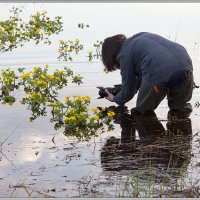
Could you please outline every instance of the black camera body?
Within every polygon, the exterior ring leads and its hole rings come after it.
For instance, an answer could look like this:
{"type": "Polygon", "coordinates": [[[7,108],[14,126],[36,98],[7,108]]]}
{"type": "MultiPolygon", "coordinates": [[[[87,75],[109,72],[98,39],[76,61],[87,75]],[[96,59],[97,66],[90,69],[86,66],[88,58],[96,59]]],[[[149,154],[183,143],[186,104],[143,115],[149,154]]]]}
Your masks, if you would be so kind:
{"type": "Polygon", "coordinates": [[[105,91],[106,89],[115,96],[118,92],[119,94],[120,89],[121,91],[121,86],[123,85],[119,84],[118,85],[114,85],[114,87],[104,87],[106,88],[102,87],[97,87],[99,90],[99,95],[98,99],[104,98],[108,96],[106,92],[105,91]]]}

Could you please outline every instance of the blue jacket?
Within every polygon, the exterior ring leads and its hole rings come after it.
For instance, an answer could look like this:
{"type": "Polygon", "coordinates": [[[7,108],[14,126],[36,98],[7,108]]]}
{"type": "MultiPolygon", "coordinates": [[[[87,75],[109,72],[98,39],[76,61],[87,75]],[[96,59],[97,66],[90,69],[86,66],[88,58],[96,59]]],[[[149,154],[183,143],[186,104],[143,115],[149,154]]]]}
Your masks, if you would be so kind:
{"type": "Polygon", "coordinates": [[[190,57],[184,47],[177,43],[173,42],[158,35],[146,32],[141,32],[125,40],[117,56],[117,60],[120,66],[121,73],[122,79],[122,88],[120,92],[115,96],[113,100],[119,105],[123,105],[127,102],[132,99],[137,92],[140,87],[144,87],[146,86],[151,87],[155,85],[160,86],[171,87],[181,82],[183,78],[185,71],[193,69],[192,65],[192,61],[190,57]]]}

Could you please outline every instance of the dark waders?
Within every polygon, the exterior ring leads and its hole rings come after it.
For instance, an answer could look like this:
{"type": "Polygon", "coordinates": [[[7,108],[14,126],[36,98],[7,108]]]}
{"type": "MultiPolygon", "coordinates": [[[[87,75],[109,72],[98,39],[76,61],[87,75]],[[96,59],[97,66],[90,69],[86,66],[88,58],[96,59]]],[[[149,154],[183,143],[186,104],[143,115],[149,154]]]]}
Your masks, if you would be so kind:
{"type": "Polygon", "coordinates": [[[193,86],[193,75],[191,72],[190,76],[180,83],[170,88],[162,87],[163,86],[146,87],[141,87],[138,94],[136,105],[136,107],[132,109],[132,113],[136,112],[142,113],[146,113],[154,111],[158,106],[163,99],[167,96],[168,104],[170,111],[176,111],[185,113],[189,113],[192,112],[192,107],[190,103],[188,103],[191,99],[192,98],[193,86]]]}

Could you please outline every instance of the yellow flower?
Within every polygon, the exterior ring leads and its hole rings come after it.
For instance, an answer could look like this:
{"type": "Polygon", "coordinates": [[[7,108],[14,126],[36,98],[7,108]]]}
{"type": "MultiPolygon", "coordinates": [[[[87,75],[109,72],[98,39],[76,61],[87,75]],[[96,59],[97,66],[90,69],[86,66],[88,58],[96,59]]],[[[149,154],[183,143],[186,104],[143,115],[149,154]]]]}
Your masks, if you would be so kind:
{"type": "Polygon", "coordinates": [[[23,74],[19,76],[23,79],[26,79],[28,77],[27,74],[23,74]]]}
{"type": "Polygon", "coordinates": [[[80,116],[83,116],[85,113],[84,112],[80,112],[80,116]]]}
{"type": "Polygon", "coordinates": [[[29,94],[29,99],[32,100],[33,100],[38,97],[39,97],[39,95],[34,93],[30,95],[29,94]]]}
{"type": "Polygon", "coordinates": [[[111,117],[115,116],[115,113],[111,111],[110,111],[106,114],[110,117],[111,117]]]}
{"type": "Polygon", "coordinates": [[[65,117],[64,121],[66,122],[69,121],[70,117],[65,117]]]}
{"type": "Polygon", "coordinates": [[[89,100],[92,99],[88,96],[72,96],[76,99],[81,100],[89,100]]]}
{"type": "Polygon", "coordinates": [[[34,72],[36,72],[38,68],[36,65],[34,68],[34,72]]]}
{"type": "Polygon", "coordinates": [[[37,82],[38,85],[43,85],[43,81],[39,80],[37,82]]]}
{"type": "Polygon", "coordinates": [[[40,33],[40,29],[38,27],[35,31],[36,34],[39,34],[40,33]]]}
{"type": "Polygon", "coordinates": [[[41,77],[43,79],[47,78],[42,74],[41,77]]]}
{"type": "Polygon", "coordinates": [[[29,21],[29,24],[34,24],[35,21],[32,19],[29,21]]]}
{"type": "Polygon", "coordinates": [[[76,119],[78,119],[82,116],[80,114],[75,114],[76,119]]]}
{"type": "Polygon", "coordinates": [[[95,108],[94,108],[91,110],[95,113],[97,113],[98,109],[97,107],[95,108]]]}
{"type": "Polygon", "coordinates": [[[75,40],[75,44],[79,44],[79,39],[77,37],[75,40]]]}
{"type": "Polygon", "coordinates": [[[65,101],[68,102],[69,102],[70,98],[69,96],[66,96],[65,101]]]}
{"type": "Polygon", "coordinates": [[[25,79],[29,77],[31,73],[29,72],[23,74],[22,75],[21,73],[20,78],[25,79]]]}
{"type": "Polygon", "coordinates": [[[77,119],[73,116],[71,117],[65,117],[64,121],[66,122],[69,121],[75,121],[77,119]]]}
{"type": "Polygon", "coordinates": [[[97,116],[93,116],[89,117],[90,122],[91,121],[95,120],[99,120],[99,116],[95,115],[97,116]]]}
{"type": "Polygon", "coordinates": [[[46,87],[47,85],[47,83],[41,80],[37,80],[33,82],[35,83],[39,86],[41,86],[46,87]]]}
{"type": "Polygon", "coordinates": [[[101,107],[101,110],[104,111],[105,111],[105,107],[101,107]]]}
{"type": "Polygon", "coordinates": [[[56,78],[56,79],[59,83],[61,80],[60,78],[56,78]]]}
{"type": "Polygon", "coordinates": [[[71,120],[75,120],[77,119],[73,116],[72,115],[71,120]]]}
{"type": "Polygon", "coordinates": [[[70,114],[74,111],[70,110],[66,110],[68,111],[65,113],[70,114]]]}
{"type": "Polygon", "coordinates": [[[73,96],[74,98],[80,101],[82,100],[82,96],[73,96]]]}
{"type": "Polygon", "coordinates": [[[89,101],[90,100],[92,99],[88,96],[85,96],[85,99],[89,101]]]}
{"type": "Polygon", "coordinates": [[[99,120],[99,116],[94,116],[94,118],[93,116],[94,120],[99,120]]]}
{"type": "Polygon", "coordinates": [[[49,74],[46,74],[46,77],[49,79],[54,79],[54,76],[49,74]]]}
{"type": "Polygon", "coordinates": [[[7,29],[10,27],[8,25],[4,25],[4,28],[7,29]]]}

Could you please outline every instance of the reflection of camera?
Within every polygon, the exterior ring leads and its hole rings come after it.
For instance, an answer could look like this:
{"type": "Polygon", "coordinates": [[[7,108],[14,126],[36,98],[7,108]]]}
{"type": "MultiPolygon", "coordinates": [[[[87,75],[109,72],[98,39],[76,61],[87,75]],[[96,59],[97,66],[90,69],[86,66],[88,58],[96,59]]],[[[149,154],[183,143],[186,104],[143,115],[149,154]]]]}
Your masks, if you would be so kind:
{"type": "Polygon", "coordinates": [[[107,90],[115,96],[118,92],[119,94],[120,89],[121,91],[121,86],[123,85],[119,84],[118,85],[114,85],[114,87],[105,87],[107,88],[101,87],[97,87],[99,90],[99,94],[100,98],[99,96],[98,99],[103,98],[108,96],[105,90],[107,89],[107,90]]]}

